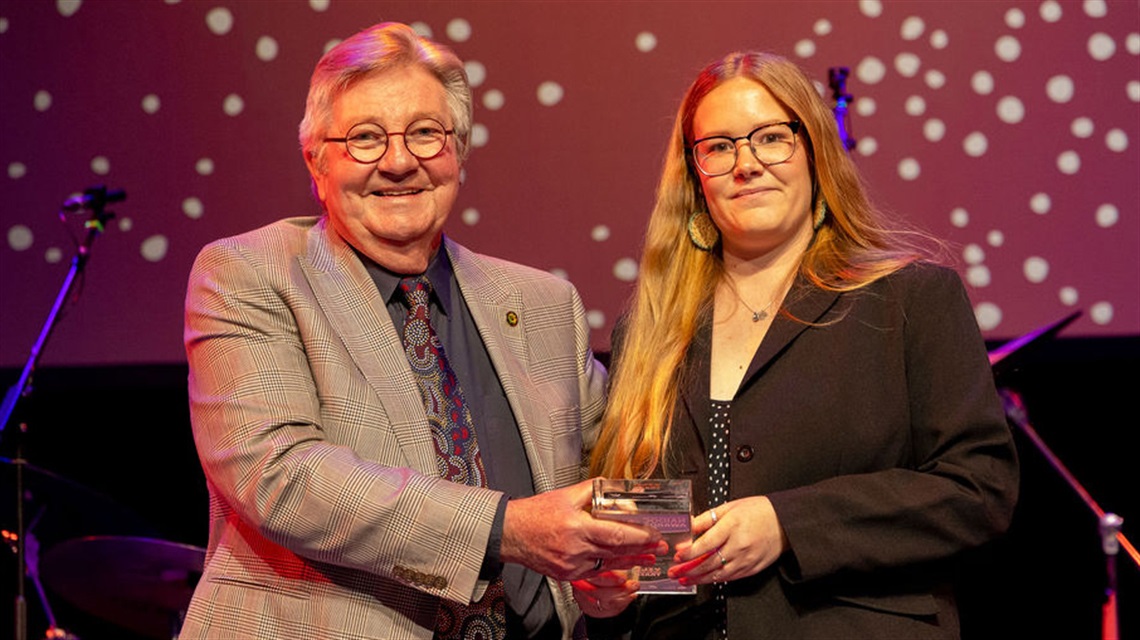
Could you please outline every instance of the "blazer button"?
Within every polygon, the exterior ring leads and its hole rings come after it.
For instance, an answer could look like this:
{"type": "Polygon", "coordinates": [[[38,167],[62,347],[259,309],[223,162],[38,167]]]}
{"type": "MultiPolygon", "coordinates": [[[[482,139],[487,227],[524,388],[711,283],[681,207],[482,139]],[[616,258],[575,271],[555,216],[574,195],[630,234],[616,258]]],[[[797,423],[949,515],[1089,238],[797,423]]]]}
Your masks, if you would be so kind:
{"type": "Polygon", "coordinates": [[[736,452],[736,457],[739,462],[748,462],[753,458],[754,454],[753,448],[748,445],[741,445],[736,452]]]}

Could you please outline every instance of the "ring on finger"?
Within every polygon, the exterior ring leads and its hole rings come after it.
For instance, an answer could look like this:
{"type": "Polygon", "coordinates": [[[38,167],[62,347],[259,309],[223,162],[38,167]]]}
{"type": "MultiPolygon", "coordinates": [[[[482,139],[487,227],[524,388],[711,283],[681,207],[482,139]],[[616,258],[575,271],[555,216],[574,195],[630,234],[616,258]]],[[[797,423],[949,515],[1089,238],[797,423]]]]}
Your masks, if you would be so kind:
{"type": "Polygon", "coordinates": [[[727,563],[727,561],[722,554],[720,548],[714,549],[722,567],[724,567],[727,563]]]}
{"type": "Polygon", "coordinates": [[[713,524],[716,524],[718,519],[717,513],[716,513],[715,509],[710,509],[710,513],[711,519],[713,524]]]}

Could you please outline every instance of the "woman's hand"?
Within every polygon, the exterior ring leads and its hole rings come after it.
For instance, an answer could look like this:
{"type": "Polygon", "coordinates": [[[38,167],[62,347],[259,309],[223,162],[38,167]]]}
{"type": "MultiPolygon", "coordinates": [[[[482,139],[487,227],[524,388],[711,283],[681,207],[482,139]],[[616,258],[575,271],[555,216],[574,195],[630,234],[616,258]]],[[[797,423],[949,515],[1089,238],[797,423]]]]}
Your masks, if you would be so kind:
{"type": "Polygon", "coordinates": [[[594,576],[571,582],[574,598],[585,615],[596,618],[609,618],[619,615],[636,599],[639,582],[627,571],[610,570],[602,572],[594,576]]]}
{"type": "Polygon", "coordinates": [[[678,580],[687,585],[729,581],[753,575],[773,564],[782,553],[788,549],[788,542],[770,502],[765,496],[755,496],[731,501],[696,516],[693,520],[693,541],[689,544],[678,545],[678,551],[674,557],[675,565],[669,569],[669,577],[678,580]]]}

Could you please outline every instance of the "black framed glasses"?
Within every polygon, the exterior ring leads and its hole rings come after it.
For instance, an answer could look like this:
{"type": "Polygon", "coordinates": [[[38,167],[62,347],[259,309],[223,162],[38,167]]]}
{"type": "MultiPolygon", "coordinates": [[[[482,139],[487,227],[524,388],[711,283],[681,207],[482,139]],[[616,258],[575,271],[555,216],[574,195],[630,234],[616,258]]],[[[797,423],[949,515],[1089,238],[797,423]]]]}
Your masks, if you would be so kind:
{"type": "Polygon", "coordinates": [[[695,140],[689,149],[697,168],[701,173],[709,177],[721,176],[732,172],[737,162],[739,146],[739,141],[747,140],[749,147],[757,160],[766,167],[782,163],[790,159],[795,152],[797,135],[802,125],[800,121],[789,121],[768,124],[757,128],[746,135],[738,137],[713,136],[695,140]]]}
{"type": "Polygon", "coordinates": [[[415,157],[422,160],[430,159],[440,154],[446,145],[448,135],[454,134],[454,130],[445,128],[443,124],[431,118],[426,118],[411,122],[403,133],[389,133],[378,124],[367,122],[359,123],[351,127],[345,136],[339,138],[331,137],[322,139],[326,142],[344,143],[347,153],[356,161],[363,164],[371,164],[379,161],[387,151],[390,137],[398,135],[403,137],[405,148],[415,157]]]}

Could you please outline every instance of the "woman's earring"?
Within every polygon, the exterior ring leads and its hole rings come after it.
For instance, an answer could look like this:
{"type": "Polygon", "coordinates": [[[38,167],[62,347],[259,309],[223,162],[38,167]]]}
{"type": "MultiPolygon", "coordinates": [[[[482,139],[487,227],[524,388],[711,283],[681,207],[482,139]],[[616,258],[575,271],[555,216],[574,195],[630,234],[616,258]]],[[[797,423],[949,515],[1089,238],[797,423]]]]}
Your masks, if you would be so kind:
{"type": "Polygon", "coordinates": [[[813,222],[813,230],[818,230],[823,224],[826,218],[828,209],[825,199],[820,194],[817,198],[817,202],[813,222]]]}
{"type": "Polygon", "coordinates": [[[719,231],[713,222],[710,215],[707,211],[694,211],[691,215],[688,221],[688,232],[690,240],[695,247],[703,251],[711,251],[720,239],[719,231]]]}

